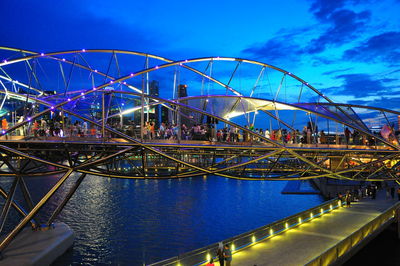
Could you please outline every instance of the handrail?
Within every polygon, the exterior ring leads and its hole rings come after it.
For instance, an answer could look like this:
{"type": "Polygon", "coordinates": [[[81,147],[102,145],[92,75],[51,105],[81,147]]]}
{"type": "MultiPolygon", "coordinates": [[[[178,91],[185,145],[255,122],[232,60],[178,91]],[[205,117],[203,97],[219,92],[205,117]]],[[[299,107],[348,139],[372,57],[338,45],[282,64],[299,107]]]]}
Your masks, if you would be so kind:
{"type": "MultiPolygon", "coordinates": [[[[258,228],[227,239],[222,242],[228,244],[231,248],[233,254],[245,248],[253,245],[259,242],[277,235],[311,220],[342,206],[342,202],[336,198],[304,211],[282,219],[258,228]]],[[[182,266],[185,265],[201,265],[205,263],[215,256],[216,251],[218,247],[218,242],[210,245],[164,260],[149,265],[151,266],[170,265],[182,266]]]]}
{"type": "Polygon", "coordinates": [[[360,243],[366,238],[386,224],[392,220],[393,220],[396,214],[396,210],[400,207],[400,201],[393,206],[387,209],[373,220],[368,223],[338,243],[334,246],[329,248],[319,255],[307,263],[306,265],[311,266],[330,265],[339,259],[360,243]]]}

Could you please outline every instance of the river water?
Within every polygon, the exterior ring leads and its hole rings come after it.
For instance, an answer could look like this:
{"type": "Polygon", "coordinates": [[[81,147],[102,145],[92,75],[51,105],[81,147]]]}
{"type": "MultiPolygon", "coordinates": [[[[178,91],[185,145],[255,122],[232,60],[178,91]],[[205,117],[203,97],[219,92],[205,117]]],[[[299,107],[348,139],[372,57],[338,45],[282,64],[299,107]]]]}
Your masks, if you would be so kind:
{"type": "MultiPolygon", "coordinates": [[[[318,195],[283,195],[281,192],[287,181],[244,181],[212,176],[170,180],[134,180],[112,179],[93,176],[87,176],[57,219],[67,224],[74,230],[76,237],[73,249],[56,261],[55,265],[92,265],[96,264],[143,265],[171,257],[248,231],[320,204],[324,200],[318,195]]],[[[29,180],[28,186],[34,190],[33,195],[36,200],[56,182],[55,177],[41,177],[29,180]]],[[[53,209],[72,184],[72,180],[67,182],[63,188],[45,208],[42,220],[50,214],[45,209],[53,209]]]]}

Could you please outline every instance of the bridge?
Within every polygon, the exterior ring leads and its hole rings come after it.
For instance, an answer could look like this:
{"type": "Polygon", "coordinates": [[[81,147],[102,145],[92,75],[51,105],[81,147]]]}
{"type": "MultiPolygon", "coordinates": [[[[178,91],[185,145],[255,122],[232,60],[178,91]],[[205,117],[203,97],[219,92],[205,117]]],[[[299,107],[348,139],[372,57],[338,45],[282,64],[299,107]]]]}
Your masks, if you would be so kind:
{"type": "Polygon", "coordinates": [[[1,161],[0,174],[3,180],[9,180],[11,185],[0,184],[0,193],[4,198],[0,220],[0,233],[6,236],[0,241],[0,251],[4,250],[27,224],[31,224],[34,229],[42,225],[50,226],[88,174],[110,178],[149,179],[170,179],[209,175],[248,180],[303,180],[323,177],[359,181],[385,181],[398,179],[399,146],[393,125],[398,125],[399,111],[335,102],[304,80],[290,72],[262,62],[238,58],[212,57],[175,60],[140,52],[116,50],[86,49],[45,53],[0,46],[0,117],[3,123],[0,138],[1,161]],[[37,203],[33,202],[26,179],[45,175],[53,175],[58,181],[37,203]],[[47,221],[37,221],[38,214],[45,204],[62,188],[65,181],[76,176],[75,183],[47,221]],[[5,233],[5,225],[12,207],[21,215],[21,219],[5,233]],[[23,193],[23,202],[14,201],[15,193],[23,193]],[[370,129],[380,127],[378,133],[370,129]]]}
{"type": "MultiPolygon", "coordinates": [[[[336,199],[329,201],[305,211],[223,241],[223,243],[229,245],[233,255],[233,264],[238,265],[308,265],[312,266],[327,265],[341,265],[393,222],[399,222],[400,204],[397,200],[386,198],[382,190],[376,199],[364,198],[357,202],[351,204],[351,207],[345,207],[343,203],[336,199]]],[[[218,266],[219,264],[216,254],[218,242],[205,247],[165,260],[150,265],[152,266],[167,265],[205,265],[212,257],[218,266]]]]}

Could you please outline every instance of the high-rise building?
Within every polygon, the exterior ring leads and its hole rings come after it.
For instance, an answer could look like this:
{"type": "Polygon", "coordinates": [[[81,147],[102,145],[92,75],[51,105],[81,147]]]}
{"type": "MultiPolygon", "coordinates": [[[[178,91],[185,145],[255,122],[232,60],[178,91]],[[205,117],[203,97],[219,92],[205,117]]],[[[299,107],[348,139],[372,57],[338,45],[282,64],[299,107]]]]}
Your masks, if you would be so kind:
{"type": "Polygon", "coordinates": [[[169,120],[169,109],[167,107],[163,106],[161,106],[161,122],[167,123],[171,122],[169,120]]]}
{"type": "MultiPolygon", "coordinates": [[[[191,119],[189,119],[191,111],[187,109],[181,107],[179,112],[180,114],[180,120],[181,124],[185,124],[187,126],[191,126],[192,122],[191,119]]],[[[178,87],[178,92],[177,94],[178,98],[183,98],[188,96],[187,89],[187,85],[185,84],[180,84],[178,87]]],[[[189,101],[185,100],[180,100],[179,102],[187,106],[188,102],[189,101]]]]}
{"type": "MultiPolygon", "coordinates": [[[[154,121],[156,123],[156,127],[159,127],[160,123],[160,105],[156,105],[149,109],[149,115],[150,121],[154,121]]],[[[158,97],[159,95],[159,82],[155,80],[154,80],[150,82],[149,87],[149,95],[151,96],[158,97]]],[[[150,100],[150,103],[154,101],[152,100],[150,100]]]]}
{"type": "MultiPolygon", "coordinates": [[[[157,128],[159,125],[160,117],[160,105],[153,105],[148,111],[148,118],[147,116],[146,109],[145,107],[144,114],[144,121],[146,121],[155,122],[157,128]]],[[[149,96],[159,97],[159,82],[155,80],[149,82],[149,96]]],[[[141,123],[141,111],[139,110],[135,112],[134,117],[134,121],[136,125],[140,125],[141,123]]],[[[136,106],[140,106],[140,100],[138,100],[138,103],[134,105],[136,106]]],[[[149,104],[155,102],[151,99],[149,99],[149,104]]],[[[146,103],[143,104],[146,105],[146,103]]]]}
{"type": "Polygon", "coordinates": [[[149,87],[149,95],[152,96],[158,97],[159,95],[159,82],[155,80],[154,80],[150,82],[149,87]]]}

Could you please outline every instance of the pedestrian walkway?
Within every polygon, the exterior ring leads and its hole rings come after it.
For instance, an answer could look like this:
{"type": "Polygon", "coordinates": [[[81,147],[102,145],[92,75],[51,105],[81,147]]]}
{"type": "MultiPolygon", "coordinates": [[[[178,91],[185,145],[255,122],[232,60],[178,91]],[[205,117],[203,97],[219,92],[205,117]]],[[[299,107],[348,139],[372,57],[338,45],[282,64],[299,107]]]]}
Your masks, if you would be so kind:
{"type": "Polygon", "coordinates": [[[330,248],[333,247],[353,233],[374,220],[386,210],[398,202],[394,199],[385,199],[384,191],[381,191],[375,200],[367,198],[360,201],[352,203],[351,207],[342,207],[313,220],[310,222],[302,224],[292,229],[249,247],[236,252],[233,256],[233,261],[232,265],[255,265],[259,266],[264,265],[305,265],[330,248]]]}

